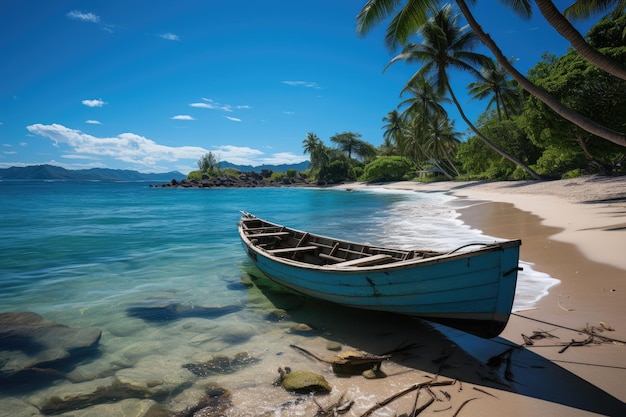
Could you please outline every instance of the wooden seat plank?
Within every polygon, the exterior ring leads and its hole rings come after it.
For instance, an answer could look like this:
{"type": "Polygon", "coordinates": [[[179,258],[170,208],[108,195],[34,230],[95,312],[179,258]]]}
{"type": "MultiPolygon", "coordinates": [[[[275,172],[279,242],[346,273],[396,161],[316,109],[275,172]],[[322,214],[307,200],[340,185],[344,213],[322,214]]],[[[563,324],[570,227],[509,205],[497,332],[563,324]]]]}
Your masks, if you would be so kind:
{"type": "Polygon", "coordinates": [[[313,251],[317,249],[317,247],[315,246],[303,246],[299,247],[283,248],[270,250],[266,251],[272,254],[277,254],[294,252],[313,251]]]}
{"type": "Polygon", "coordinates": [[[374,264],[381,263],[381,262],[392,258],[390,255],[378,254],[379,255],[374,255],[366,257],[346,261],[331,265],[331,266],[336,267],[363,266],[366,266],[374,264]]]}

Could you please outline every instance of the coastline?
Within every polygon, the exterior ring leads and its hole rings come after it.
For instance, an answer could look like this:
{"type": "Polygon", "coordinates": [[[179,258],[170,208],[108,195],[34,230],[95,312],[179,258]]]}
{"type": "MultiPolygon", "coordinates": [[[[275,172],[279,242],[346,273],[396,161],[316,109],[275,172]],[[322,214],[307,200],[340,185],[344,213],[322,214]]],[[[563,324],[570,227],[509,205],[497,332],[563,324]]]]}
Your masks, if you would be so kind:
{"type": "MultiPolygon", "coordinates": [[[[461,220],[489,235],[504,238],[522,238],[521,259],[532,264],[535,270],[546,273],[562,281],[537,303],[536,308],[512,316],[499,340],[517,345],[525,343],[522,334],[531,336],[535,330],[548,331],[559,338],[559,343],[587,338],[586,334],[566,329],[582,329],[591,325],[601,334],[619,341],[626,341],[626,259],[622,252],[626,237],[626,177],[603,178],[592,176],[560,181],[486,182],[452,182],[418,183],[403,181],[370,185],[362,183],[344,184],[338,187],[353,190],[378,187],[426,192],[444,192],[458,197],[457,205],[461,220]],[[612,327],[614,331],[603,331],[601,322],[612,327]]],[[[626,387],[623,383],[626,373],[626,346],[616,341],[571,348],[561,354],[558,347],[547,347],[552,342],[538,341],[535,346],[526,346],[523,353],[517,354],[515,394],[507,392],[497,394],[507,398],[507,415],[587,415],[591,411],[604,415],[613,415],[614,408],[603,410],[590,407],[581,410],[571,398],[579,396],[591,404],[613,398],[620,413],[626,410],[626,387]],[[553,372],[565,372],[555,382],[546,377],[553,372]],[[543,372],[528,364],[540,362],[543,372]]],[[[502,351],[495,341],[484,341],[454,332],[447,332],[447,336],[474,357],[483,360],[502,351]]]]}

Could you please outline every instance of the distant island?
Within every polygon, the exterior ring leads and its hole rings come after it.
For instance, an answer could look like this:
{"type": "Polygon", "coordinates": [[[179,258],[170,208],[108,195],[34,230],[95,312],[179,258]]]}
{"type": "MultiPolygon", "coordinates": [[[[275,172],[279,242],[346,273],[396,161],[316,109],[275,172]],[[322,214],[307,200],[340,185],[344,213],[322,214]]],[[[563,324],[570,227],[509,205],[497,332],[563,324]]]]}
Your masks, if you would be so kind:
{"type": "Polygon", "coordinates": [[[12,167],[4,169],[0,169],[0,179],[7,180],[55,180],[78,181],[170,181],[173,179],[183,179],[187,176],[177,171],[162,173],[142,173],[131,170],[110,169],[104,168],[95,168],[79,170],[69,170],[61,167],[50,165],[35,165],[37,166],[16,167],[12,167]]]}
{"type": "MultiPolygon", "coordinates": [[[[186,175],[176,171],[161,173],[141,173],[137,171],[116,169],[96,168],[77,170],[69,170],[61,167],[50,165],[33,165],[35,166],[17,167],[13,167],[0,169],[0,180],[56,180],[79,181],[144,181],[167,182],[174,180],[181,181],[185,179],[186,175]]],[[[245,165],[237,165],[226,162],[220,162],[220,168],[233,168],[243,172],[250,172],[266,170],[276,172],[286,172],[287,170],[294,169],[298,171],[305,171],[308,167],[310,162],[306,161],[299,164],[267,165],[263,165],[256,167],[245,165]]]]}

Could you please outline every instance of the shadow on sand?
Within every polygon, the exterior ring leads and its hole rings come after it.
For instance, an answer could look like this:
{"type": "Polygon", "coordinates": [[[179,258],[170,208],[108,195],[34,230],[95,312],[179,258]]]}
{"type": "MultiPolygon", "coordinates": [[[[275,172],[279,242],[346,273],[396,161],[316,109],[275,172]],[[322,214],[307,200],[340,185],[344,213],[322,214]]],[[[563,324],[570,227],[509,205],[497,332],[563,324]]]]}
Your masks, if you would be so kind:
{"type": "Polygon", "coordinates": [[[483,339],[443,326],[403,316],[348,308],[301,296],[271,282],[253,267],[247,270],[256,286],[275,307],[286,310],[294,321],[307,324],[320,332],[326,339],[350,346],[372,354],[382,354],[404,346],[413,345],[412,349],[393,356],[391,360],[405,367],[483,387],[506,391],[595,413],[614,416],[626,414],[626,406],[623,402],[585,380],[527,349],[517,347],[511,351],[510,367],[505,370],[505,365],[493,366],[488,365],[489,359],[500,355],[515,345],[503,338],[483,339]]]}

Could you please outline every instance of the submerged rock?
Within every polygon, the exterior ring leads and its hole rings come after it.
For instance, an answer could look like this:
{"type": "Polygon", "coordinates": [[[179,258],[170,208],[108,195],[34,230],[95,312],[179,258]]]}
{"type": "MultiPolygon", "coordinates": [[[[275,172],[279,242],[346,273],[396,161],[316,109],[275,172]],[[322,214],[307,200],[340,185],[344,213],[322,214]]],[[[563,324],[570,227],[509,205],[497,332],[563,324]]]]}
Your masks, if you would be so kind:
{"type": "Polygon", "coordinates": [[[300,393],[309,393],[330,392],[332,388],[322,375],[309,371],[304,371],[300,370],[291,372],[285,375],[282,381],[282,387],[288,391],[300,393]]]}
{"type": "Polygon", "coordinates": [[[127,309],[128,316],[139,318],[145,321],[154,322],[165,322],[194,317],[211,319],[220,317],[224,315],[240,311],[243,307],[236,305],[217,307],[197,306],[190,303],[182,303],[170,300],[151,300],[139,303],[127,309]]]}
{"type": "MultiPolygon", "coordinates": [[[[62,361],[66,363],[68,359],[97,346],[101,337],[101,330],[93,327],[75,328],[46,320],[41,316],[33,312],[9,312],[0,314],[0,380],[12,377],[22,373],[35,372],[45,372],[52,369],[62,361]]],[[[47,374],[54,374],[52,370],[47,374]]]]}
{"type": "Polygon", "coordinates": [[[257,363],[260,360],[251,356],[246,352],[241,352],[230,358],[224,355],[217,355],[212,359],[205,362],[184,364],[183,368],[187,369],[197,376],[202,377],[206,377],[211,375],[233,373],[244,367],[257,363]]]}

